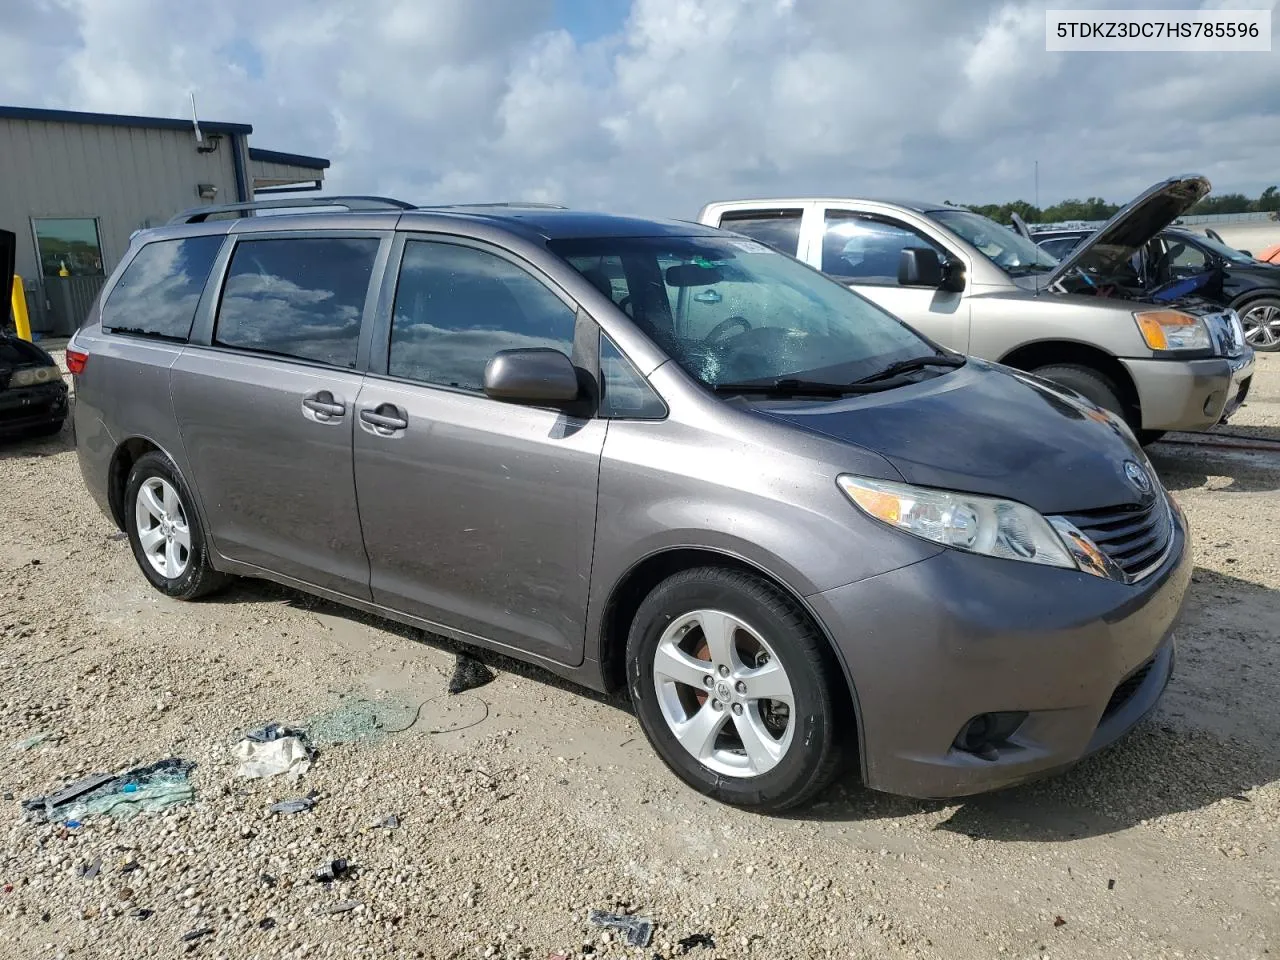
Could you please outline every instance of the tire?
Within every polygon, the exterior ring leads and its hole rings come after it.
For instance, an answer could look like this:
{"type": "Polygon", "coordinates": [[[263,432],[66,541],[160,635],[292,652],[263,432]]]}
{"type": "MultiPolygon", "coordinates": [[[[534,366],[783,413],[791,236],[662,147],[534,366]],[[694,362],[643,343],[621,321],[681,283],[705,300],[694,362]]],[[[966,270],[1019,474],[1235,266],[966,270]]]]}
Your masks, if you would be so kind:
{"type": "Polygon", "coordinates": [[[138,458],[128,476],[124,504],[125,527],[135,558],[144,575],[157,590],[176,599],[193,600],[210,594],[225,586],[231,578],[213,569],[209,561],[209,551],[190,490],[170,460],[154,450],[138,458]],[[145,487],[150,493],[150,501],[140,501],[145,487]]]}
{"type": "Polygon", "coordinates": [[[1119,390],[1111,379],[1093,368],[1071,364],[1043,366],[1031,371],[1034,375],[1069,388],[1081,394],[1095,404],[1121,416],[1132,425],[1130,413],[1126,409],[1120,398],[1119,390]]]}
{"type": "Polygon", "coordinates": [[[722,568],[706,567],[679,572],[658,585],[641,604],[630,628],[626,650],[628,687],[641,726],[658,755],[676,775],[700,793],[725,803],[770,814],[794,808],[812,800],[831,783],[842,767],[854,731],[842,692],[843,676],[825,640],[802,608],[789,596],[757,576],[722,568]],[[754,683],[771,683],[770,692],[790,693],[790,701],[751,696],[754,683]],[[706,633],[731,639],[715,646],[722,656],[714,656],[706,633]],[[684,746],[674,730],[683,723],[699,725],[689,727],[684,746]],[[728,676],[721,676],[711,665],[728,666],[734,664],[728,676]],[[749,751],[740,730],[746,730],[753,746],[749,751]],[[716,729],[719,735],[697,735],[716,729]],[[689,682],[673,680],[678,673],[689,682]],[[702,760],[691,751],[701,749],[702,760]]]}
{"type": "Polygon", "coordinates": [[[1257,352],[1275,352],[1280,350],[1280,297],[1261,297],[1240,305],[1237,310],[1244,326],[1247,341],[1257,352]],[[1255,331],[1253,339],[1249,339],[1251,325],[1255,331]]]}

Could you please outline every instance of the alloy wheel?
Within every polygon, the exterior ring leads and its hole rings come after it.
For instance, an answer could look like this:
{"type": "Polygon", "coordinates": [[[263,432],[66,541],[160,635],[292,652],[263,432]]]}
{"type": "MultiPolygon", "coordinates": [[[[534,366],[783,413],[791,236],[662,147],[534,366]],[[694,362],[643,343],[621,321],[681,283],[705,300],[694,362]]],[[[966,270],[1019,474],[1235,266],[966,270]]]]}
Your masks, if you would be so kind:
{"type": "Polygon", "coordinates": [[[153,569],[163,577],[171,580],[180,577],[186,570],[190,562],[191,538],[185,509],[174,486],[161,477],[150,477],[138,489],[135,506],[136,531],[143,553],[153,569]]]}
{"type": "Polygon", "coordinates": [[[795,704],[792,686],[782,663],[760,632],[733,615],[717,610],[698,610],[672,620],[658,642],[654,657],[654,684],[661,712],[673,736],[682,747],[705,767],[724,776],[747,778],[765,774],[783,760],[793,740],[795,704]]]}
{"type": "Polygon", "coordinates": [[[1272,304],[1260,304],[1246,311],[1240,316],[1246,339],[1252,346],[1264,349],[1274,349],[1280,342],[1280,306],[1272,304]]]}

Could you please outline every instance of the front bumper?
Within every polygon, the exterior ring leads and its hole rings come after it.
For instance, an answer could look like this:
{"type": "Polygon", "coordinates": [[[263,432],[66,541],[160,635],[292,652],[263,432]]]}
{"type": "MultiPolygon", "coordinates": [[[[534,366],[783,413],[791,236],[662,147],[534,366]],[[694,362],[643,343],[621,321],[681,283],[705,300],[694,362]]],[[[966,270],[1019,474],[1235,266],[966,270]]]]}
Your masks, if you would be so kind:
{"type": "Polygon", "coordinates": [[[68,412],[68,390],[65,383],[56,381],[23,388],[0,390],[0,436],[20,433],[33,428],[45,426],[65,419],[68,412]]]}
{"type": "Polygon", "coordinates": [[[1136,384],[1141,410],[1143,428],[1150,430],[1201,430],[1210,428],[1235,412],[1244,400],[1249,388],[1255,364],[1254,353],[1250,350],[1240,358],[1212,358],[1184,361],[1165,359],[1121,359],[1136,384]]]}
{"type": "Polygon", "coordinates": [[[809,602],[835,639],[849,671],[858,699],[863,767],[867,786],[891,793],[932,798],[963,796],[1008,786],[1064,768],[1117,740],[1154,707],[1170,677],[1174,655],[1173,630],[1186,595],[1193,565],[1181,516],[1176,517],[1173,547],[1161,568],[1138,584],[1125,585],[1081,573],[948,551],[896,571],[809,597],[809,602]],[[955,748],[957,734],[974,716],[1002,711],[1027,712],[1027,718],[992,760],[955,748]]]}

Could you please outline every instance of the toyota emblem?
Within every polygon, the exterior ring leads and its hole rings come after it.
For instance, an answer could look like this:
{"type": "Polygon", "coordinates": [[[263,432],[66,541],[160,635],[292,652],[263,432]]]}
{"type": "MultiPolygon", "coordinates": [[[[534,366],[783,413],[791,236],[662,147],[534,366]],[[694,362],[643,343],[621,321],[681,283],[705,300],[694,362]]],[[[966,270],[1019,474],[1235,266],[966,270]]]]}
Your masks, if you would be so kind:
{"type": "Polygon", "coordinates": [[[1124,463],[1124,473],[1127,478],[1139,492],[1145,495],[1152,492],[1152,482],[1146,470],[1139,464],[1131,460],[1124,463]]]}

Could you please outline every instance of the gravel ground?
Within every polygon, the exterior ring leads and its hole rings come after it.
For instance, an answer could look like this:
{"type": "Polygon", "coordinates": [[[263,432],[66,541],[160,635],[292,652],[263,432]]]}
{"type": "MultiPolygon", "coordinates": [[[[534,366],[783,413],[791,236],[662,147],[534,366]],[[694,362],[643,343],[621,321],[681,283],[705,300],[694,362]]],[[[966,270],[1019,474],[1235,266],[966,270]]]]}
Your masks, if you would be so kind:
{"type": "MultiPolygon", "coordinates": [[[[443,696],[453,663],[449,649],[413,632],[262,583],[243,582],[213,601],[182,605],[153,593],[84,491],[66,431],[61,437],[0,447],[0,787],[8,814],[0,845],[0,954],[15,957],[535,957],[949,957],[1262,957],[1280,946],[1280,652],[1280,534],[1273,519],[1280,453],[1195,446],[1179,435],[1153,449],[1153,460],[1191,518],[1199,565],[1181,639],[1179,671],[1158,713],[1114,749],[1051,781],[961,803],[903,801],[845,784],[800,817],[767,820],[713,804],[681,787],[653,756],[630,713],[531,669],[495,659],[497,681],[458,697],[443,696]],[[230,748],[241,732],[270,720],[301,720],[349,702],[357,696],[422,710],[409,731],[324,749],[302,782],[237,780],[230,748]],[[196,761],[194,805],[118,823],[101,817],[71,831],[24,820],[18,803],[86,773],[143,764],[174,754],[196,761]],[[657,923],[650,950],[629,949],[585,920],[589,908],[633,910],[657,923]],[[268,805],[315,789],[321,797],[311,813],[269,815],[268,805]],[[339,856],[354,865],[354,876],[328,885],[311,879],[316,867],[339,856]],[[44,730],[62,731],[61,741],[18,752],[7,745],[44,730]],[[364,829],[390,813],[399,816],[397,829],[364,829]],[[715,939],[681,947],[680,940],[700,933],[715,939]]],[[[1280,440],[1280,356],[1261,356],[1252,400],[1223,433],[1280,440]]]]}

